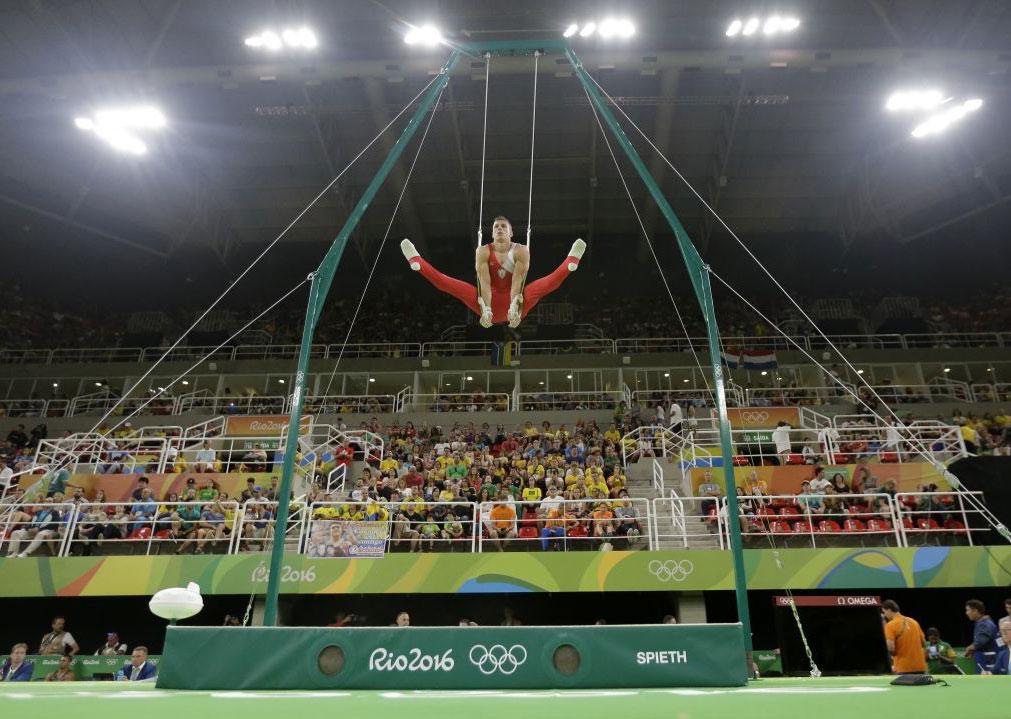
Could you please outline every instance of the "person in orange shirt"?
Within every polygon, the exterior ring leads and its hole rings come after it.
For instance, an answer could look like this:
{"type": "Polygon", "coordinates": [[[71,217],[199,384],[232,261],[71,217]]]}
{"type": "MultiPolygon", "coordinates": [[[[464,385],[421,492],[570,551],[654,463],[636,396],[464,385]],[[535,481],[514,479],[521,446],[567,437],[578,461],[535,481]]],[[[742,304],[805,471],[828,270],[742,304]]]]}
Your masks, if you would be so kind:
{"type": "Polygon", "coordinates": [[[594,537],[613,537],[615,529],[614,514],[605,502],[600,502],[596,506],[591,515],[592,519],[594,537]]]}
{"type": "Polygon", "coordinates": [[[926,673],[927,669],[925,648],[925,636],[918,622],[911,618],[901,615],[898,604],[893,600],[885,600],[882,604],[882,613],[885,621],[884,632],[889,653],[893,658],[893,672],[897,674],[911,674],[926,673]]]}
{"type": "Polygon", "coordinates": [[[517,538],[516,525],[517,514],[503,492],[497,497],[497,502],[490,511],[489,516],[491,523],[491,541],[499,551],[503,551],[502,540],[517,538]]]}

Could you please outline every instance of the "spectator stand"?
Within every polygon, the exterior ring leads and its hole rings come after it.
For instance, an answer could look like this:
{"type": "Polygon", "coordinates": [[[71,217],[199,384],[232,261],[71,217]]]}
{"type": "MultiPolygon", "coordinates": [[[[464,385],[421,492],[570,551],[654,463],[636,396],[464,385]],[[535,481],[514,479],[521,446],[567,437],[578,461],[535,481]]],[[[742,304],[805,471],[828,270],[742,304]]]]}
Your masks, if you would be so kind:
{"type": "Polygon", "coordinates": [[[386,524],[386,552],[411,552],[420,551],[435,552],[460,550],[470,552],[478,551],[476,528],[478,524],[477,505],[472,502],[422,502],[412,501],[375,503],[373,507],[377,514],[358,520],[351,519],[368,509],[369,502],[319,501],[310,504],[308,510],[310,521],[303,523],[299,544],[300,552],[312,554],[314,542],[310,541],[313,535],[329,534],[335,524],[354,521],[372,521],[386,524]]]}
{"type": "Polygon", "coordinates": [[[975,507],[966,509],[963,494],[973,495],[981,505],[985,499],[982,492],[964,490],[958,493],[937,492],[896,493],[894,500],[904,546],[917,545],[940,545],[945,538],[963,539],[970,546],[974,546],[973,533],[987,534],[991,531],[982,512],[975,507]]]}

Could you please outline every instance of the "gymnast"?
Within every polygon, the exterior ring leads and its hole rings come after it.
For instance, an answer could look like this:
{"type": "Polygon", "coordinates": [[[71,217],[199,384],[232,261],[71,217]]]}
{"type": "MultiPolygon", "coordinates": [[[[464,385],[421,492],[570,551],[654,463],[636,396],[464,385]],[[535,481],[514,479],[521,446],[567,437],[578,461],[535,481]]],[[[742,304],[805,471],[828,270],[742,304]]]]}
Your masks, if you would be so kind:
{"type": "Polygon", "coordinates": [[[453,296],[480,317],[480,325],[486,328],[505,322],[514,329],[540,300],[560,287],[568,274],[577,270],[587,244],[580,238],[573,243],[568,255],[558,268],[548,275],[529,284],[525,285],[530,259],[528,246],[512,242],[513,233],[511,224],[505,216],[498,216],[492,221],[492,243],[478,247],[476,254],[477,286],[450,277],[437,270],[421,257],[410,240],[402,240],[401,248],[413,271],[417,271],[438,289],[453,296]]]}

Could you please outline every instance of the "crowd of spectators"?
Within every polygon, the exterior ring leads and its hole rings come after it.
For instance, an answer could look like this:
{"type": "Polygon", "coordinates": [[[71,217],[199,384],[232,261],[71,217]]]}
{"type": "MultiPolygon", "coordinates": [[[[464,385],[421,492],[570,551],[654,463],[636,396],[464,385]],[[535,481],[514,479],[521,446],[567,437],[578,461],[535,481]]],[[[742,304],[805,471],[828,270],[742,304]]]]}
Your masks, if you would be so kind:
{"type": "Polygon", "coordinates": [[[386,456],[343,489],[327,493],[317,484],[306,498],[307,503],[325,503],[314,511],[315,520],[374,519],[391,521],[391,548],[415,551],[468,547],[474,532],[481,531],[496,549],[589,549],[639,546],[641,514],[629,497],[619,451],[622,434],[615,423],[603,431],[595,422],[577,422],[572,428],[528,421],[520,430],[511,432],[501,425],[457,425],[447,431],[438,426],[395,423],[385,429],[373,424],[370,428],[385,435],[386,456]],[[480,515],[475,528],[471,503],[478,503],[480,515]]]}
{"type": "MultiPolygon", "coordinates": [[[[0,348],[112,347],[132,345],[128,331],[129,313],[52,306],[51,296],[39,293],[28,296],[16,282],[0,287],[0,304],[6,308],[5,322],[0,330],[0,348]]],[[[463,307],[440,296],[422,297],[385,288],[368,294],[350,335],[350,342],[437,342],[447,328],[471,321],[463,307]]],[[[600,328],[604,337],[680,337],[684,333],[666,298],[613,293],[606,288],[592,298],[594,312],[585,319],[600,328]]],[[[997,287],[984,289],[957,302],[938,299],[921,300],[918,318],[924,331],[941,332],[1005,331],[1011,327],[1008,290],[997,287]]],[[[717,297],[717,314],[724,337],[761,337],[777,335],[777,331],[734,297],[717,297]]],[[[249,344],[298,344],[301,334],[303,311],[293,304],[269,315],[250,330],[249,344]]],[[[315,342],[320,344],[343,343],[358,299],[331,297],[316,330],[315,342]]],[[[148,329],[142,345],[151,346],[174,340],[202,308],[179,305],[164,317],[161,342],[153,340],[148,329]]],[[[797,334],[807,334],[795,308],[783,298],[765,298],[758,302],[766,316],[797,334]]],[[[695,338],[705,336],[705,325],[693,297],[676,297],[688,333],[695,338]]],[[[866,302],[854,301],[856,312],[869,319],[880,297],[866,296],[866,302]]],[[[264,307],[253,305],[236,310],[235,329],[264,307]]],[[[569,297],[577,307],[589,302],[590,298],[569,297]]],[[[811,308],[816,298],[800,298],[800,305],[811,308]]]]}

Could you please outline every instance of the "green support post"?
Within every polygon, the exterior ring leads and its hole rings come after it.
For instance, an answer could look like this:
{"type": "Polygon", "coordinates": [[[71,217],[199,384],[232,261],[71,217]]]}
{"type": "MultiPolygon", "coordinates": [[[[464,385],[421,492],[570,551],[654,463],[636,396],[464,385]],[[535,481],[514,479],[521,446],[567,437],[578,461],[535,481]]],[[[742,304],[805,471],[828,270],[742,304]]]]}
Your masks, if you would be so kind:
{"type": "Polygon", "coordinates": [[[292,394],[292,404],[286,436],[277,511],[275,520],[263,626],[276,626],[277,620],[279,586],[284,550],[284,544],[290,506],[290,496],[299,436],[300,420],[304,405],[305,388],[313,336],[321,311],[348,240],[392,168],[416,132],[427,113],[434,110],[435,103],[448,82],[451,72],[462,54],[455,50],[440,71],[440,75],[428,91],[392,149],[357,203],[316,271],[311,276],[310,291],[292,394]]]}
{"type": "Polygon", "coordinates": [[[739,619],[743,626],[748,666],[750,673],[752,648],[751,624],[747,601],[747,582],[743,559],[743,550],[733,465],[732,437],[727,411],[718,330],[707,266],[701,258],[671,206],[616,119],[596,86],[588,76],[585,69],[571,48],[566,48],[566,54],[591,102],[626,154],[674,233],[678,247],[686,266],[695,294],[707,323],[707,333],[719,421],[719,431],[728,506],[728,523],[735,573],[736,601],[739,619]]]}

